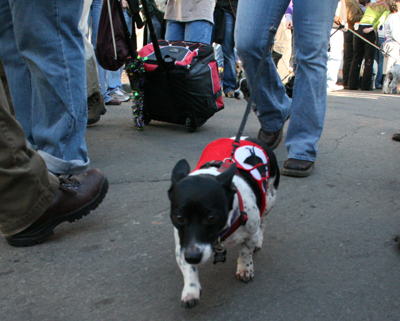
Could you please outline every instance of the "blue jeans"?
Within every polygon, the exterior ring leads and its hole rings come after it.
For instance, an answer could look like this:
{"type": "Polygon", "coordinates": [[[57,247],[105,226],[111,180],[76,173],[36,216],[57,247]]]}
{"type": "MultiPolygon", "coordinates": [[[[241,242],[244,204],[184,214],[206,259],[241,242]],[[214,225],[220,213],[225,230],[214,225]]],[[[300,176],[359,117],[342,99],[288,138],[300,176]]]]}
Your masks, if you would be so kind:
{"type": "MultiPolygon", "coordinates": [[[[152,18],[152,21],[155,33],[157,37],[157,39],[162,39],[164,38],[163,33],[163,28],[161,24],[156,15],[155,14],[152,18]]],[[[148,36],[147,43],[152,43],[152,41],[150,35],[150,31],[148,31],[148,36]]]]}
{"type": "Polygon", "coordinates": [[[236,84],[236,62],[234,50],[235,43],[234,40],[234,30],[235,20],[232,14],[225,12],[225,18],[226,20],[224,37],[221,45],[224,58],[224,62],[223,85],[223,89],[224,93],[228,93],[230,91],[234,91],[236,84]]]}
{"type": "MultiPolygon", "coordinates": [[[[378,65],[378,71],[376,76],[375,85],[377,87],[381,86],[382,84],[383,67],[384,57],[381,51],[380,50],[376,50],[376,54],[375,59],[377,61],[378,65]]],[[[378,41],[377,46],[380,48],[385,41],[385,38],[383,37],[378,37],[378,41]]]]}
{"type": "Polygon", "coordinates": [[[29,143],[44,159],[49,170],[55,174],[73,174],[85,171],[89,164],[85,136],[88,113],[86,88],[85,53],[82,33],[78,27],[83,7],[83,1],[79,0],[64,1],[60,0],[52,0],[51,2],[19,0],[0,1],[0,33],[1,37],[0,56],[3,62],[8,78],[17,118],[23,128],[29,143]],[[29,20],[24,13],[29,12],[29,20]]]}
{"type": "Polygon", "coordinates": [[[188,22],[181,22],[169,20],[167,23],[166,30],[165,39],[173,41],[182,41],[199,42],[211,45],[211,39],[212,35],[213,25],[211,22],[204,20],[200,20],[188,22]]]}
{"type": "Polygon", "coordinates": [[[294,13],[293,17],[295,50],[297,62],[296,75],[292,100],[286,95],[286,91],[269,52],[263,69],[261,79],[256,89],[252,87],[260,60],[272,25],[278,26],[291,0],[249,0],[245,1],[239,1],[235,32],[236,46],[238,54],[241,59],[255,101],[261,128],[268,132],[278,131],[284,125],[286,118],[290,115],[290,121],[287,132],[285,144],[288,152],[288,157],[302,160],[315,161],[317,154],[317,143],[322,133],[326,109],[327,53],[330,31],[332,27],[335,10],[337,6],[337,0],[293,0],[294,6],[294,13]]]}

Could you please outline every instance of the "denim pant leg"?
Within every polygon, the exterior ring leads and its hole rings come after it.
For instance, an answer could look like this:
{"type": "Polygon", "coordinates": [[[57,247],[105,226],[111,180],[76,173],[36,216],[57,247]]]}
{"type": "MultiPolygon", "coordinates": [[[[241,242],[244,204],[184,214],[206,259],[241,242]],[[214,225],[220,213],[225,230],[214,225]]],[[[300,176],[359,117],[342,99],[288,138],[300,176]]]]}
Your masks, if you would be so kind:
{"type": "MultiPolygon", "coordinates": [[[[0,37],[1,41],[0,52],[0,58],[4,64],[4,68],[8,76],[8,81],[13,102],[15,106],[32,106],[32,96],[31,77],[29,69],[21,55],[18,52],[17,46],[15,38],[10,7],[8,1],[0,1],[0,37]],[[23,79],[26,81],[21,81],[23,79]]],[[[27,107],[28,108],[19,108],[15,111],[17,119],[23,128],[27,139],[29,143],[34,144],[32,133],[32,109],[27,107]]]]}
{"type": "Polygon", "coordinates": [[[288,158],[300,159],[310,161],[315,161],[318,149],[317,143],[321,136],[325,118],[327,94],[326,86],[327,72],[327,54],[330,32],[333,22],[334,15],[337,5],[337,0],[328,0],[324,1],[316,0],[293,0],[294,6],[293,20],[297,62],[296,75],[296,80],[294,84],[291,117],[286,136],[286,140],[285,144],[288,151],[288,158]]]}
{"type": "Polygon", "coordinates": [[[225,12],[225,16],[226,20],[224,37],[221,45],[224,58],[223,88],[225,94],[230,91],[234,91],[236,84],[236,63],[234,51],[234,28],[235,20],[232,14],[228,12],[225,12]]]}
{"type": "MultiPolygon", "coordinates": [[[[78,25],[82,10],[83,3],[79,0],[65,2],[60,0],[53,0],[52,4],[25,0],[9,0],[15,39],[8,38],[2,32],[1,43],[15,42],[18,49],[14,54],[22,56],[29,70],[31,76],[32,96],[31,105],[24,104],[20,105],[14,104],[16,110],[22,111],[28,114],[31,110],[32,136],[34,145],[45,160],[48,168],[51,172],[58,174],[70,174],[83,172],[89,166],[85,136],[87,120],[87,109],[85,55],[83,37],[78,25]],[[24,12],[30,12],[32,19],[26,19],[24,12]]],[[[10,74],[10,78],[15,77],[14,73],[10,74]]]]}
{"type": "Polygon", "coordinates": [[[15,118],[13,111],[12,104],[8,96],[7,89],[7,83],[2,65],[0,60],[0,144],[1,148],[0,157],[0,231],[6,237],[19,233],[30,225],[42,215],[53,200],[57,192],[59,185],[59,180],[54,176],[48,173],[44,160],[34,151],[26,147],[26,142],[24,133],[22,128],[15,118]]]}
{"type": "Polygon", "coordinates": [[[254,0],[248,0],[244,1],[239,1],[235,29],[235,38],[237,53],[243,65],[251,92],[258,111],[258,118],[261,124],[262,129],[268,132],[273,132],[279,130],[283,125],[288,115],[290,114],[291,102],[290,98],[286,94],[286,90],[280,78],[272,58],[271,52],[269,50],[261,76],[260,81],[256,87],[253,86],[257,71],[267,40],[272,25],[278,26],[289,4],[290,0],[266,0],[262,1],[254,0]]]}
{"type": "MultiPolygon", "coordinates": [[[[88,22],[91,27],[91,36],[90,41],[95,49],[97,37],[99,25],[100,17],[102,6],[102,0],[93,0],[90,11],[89,16],[89,20],[88,22]]],[[[101,92],[103,96],[105,104],[112,100],[112,97],[107,94],[107,71],[101,67],[96,58],[99,77],[99,80],[101,88],[101,92]]]]}
{"type": "MultiPolygon", "coordinates": [[[[152,18],[153,25],[157,39],[164,39],[163,32],[163,28],[161,24],[156,15],[155,14],[152,18]]],[[[152,43],[151,37],[150,36],[150,32],[148,32],[148,37],[147,41],[148,43],[152,43]]]]}
{"type": "Polygon", "coordinates": [[[185,32],[184,39],[185,41],[198,42],[207,44],[211,45],[212,41],[212,37],[213,25],[211,22],[204,20],[195,20],[197,21],[186,22],[185,25],[185,32]]]}
{"type": "Polygon", "coordinates": [[[113,93],[116,89],[121,88],[122,88],[122,84],[121,77],[123,68],[122,66],[119,70],[113,71],[107,71],[108,83],[107,89],[108,89],[107,93],[109,94],[113,93]]]}
{"type": "Polygon", "coordinates": [[[165,39],[171,41],[182,41],[184,40],[185,32],[185,23],[171,20],[169,20],[168,19],[166,28],[165,39]]]}

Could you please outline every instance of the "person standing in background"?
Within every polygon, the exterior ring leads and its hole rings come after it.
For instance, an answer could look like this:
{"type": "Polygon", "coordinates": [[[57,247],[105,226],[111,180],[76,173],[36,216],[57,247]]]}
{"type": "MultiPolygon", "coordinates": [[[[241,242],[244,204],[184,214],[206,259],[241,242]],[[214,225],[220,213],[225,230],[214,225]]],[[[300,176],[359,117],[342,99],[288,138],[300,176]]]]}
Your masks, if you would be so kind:
{"type": "Polygon", "coordinates": [[[223,56],[223,68],[224,68],[222,77],[223,89],[226,97],[230,98],[234,98],[234,92],[236,84],[236,59],[234,49],[235,51],[234,30],[238,0],[217,0],[214,14],[215,22],[215,31],[214,42],[221,45],[223,56]]]}
{"type": "Polygon", "coordinates": [[[167,4],[164,18],[167,22],[165,38],[166,40],[175,41],[185,41],[205,43],[211,46],[212,40],[214,3],[214,0],[183,0],[177,1],[173,0],[169,0],[167,4]]]}

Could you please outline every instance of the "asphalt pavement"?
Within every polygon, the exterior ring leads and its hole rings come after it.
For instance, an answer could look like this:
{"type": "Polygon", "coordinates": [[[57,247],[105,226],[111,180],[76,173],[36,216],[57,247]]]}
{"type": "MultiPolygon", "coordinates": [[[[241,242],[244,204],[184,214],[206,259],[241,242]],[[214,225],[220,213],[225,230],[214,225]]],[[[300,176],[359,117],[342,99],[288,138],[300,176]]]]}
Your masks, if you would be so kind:
{"type": "MultiPolygon", "coordinates": [[[[13,248],[0,238],[0,321],[91,320],[166,320],[238,321],[246,320],[400,320],[400,251],[393,239],[400,231],[400,143],[391,139],[392,134],[400,128],[400,95],[383,95],[379,92],[344,91],[329,94],[325,128],[319,144],[319,153],[312,176],[305,178],[282,177],[275,208],[269,214],[263,249],[254,256],[255,279],[246,285],[235,278],[238,247],[229,250],[226,263],[213,265],[211,261],[200,267],[200,280],[203,289],[200,305],[191,310],[182,309],[179,302],[184,280],[175,261],[173,231],[169,216],[169,204],[167,196],[172,168],[179,159],[186,158],[193,168],[207,144],[216,139],[235,135],[245,108],[245,102],[225,98],[225,108],[194,133],[188,133],[183,126],[153,121],[141,133],[134,128],[130,102],[110,107],[99,123],[87,129],[87,140],[91,166],[102,169],[110,181],[109,193],[99,208],[90,215],[72,224],[65,223],[56,228],[55,234],[44,244],[28,248],[13,248]]],[[[260,125],[252,112],[244,131],[245,135],[256,137],[260,125]]],[[[288,155],[282,142],[275,151],[281,167],[288,155]]]]}

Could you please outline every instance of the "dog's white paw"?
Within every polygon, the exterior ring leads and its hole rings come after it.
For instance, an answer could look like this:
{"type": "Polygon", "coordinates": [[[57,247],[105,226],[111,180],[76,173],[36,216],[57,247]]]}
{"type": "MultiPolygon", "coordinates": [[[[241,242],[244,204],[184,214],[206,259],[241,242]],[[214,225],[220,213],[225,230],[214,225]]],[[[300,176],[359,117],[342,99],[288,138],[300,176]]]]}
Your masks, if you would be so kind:
{"type": "Polygon", "coordinates": [[[184,289],[182,293],[181,305],[185,308],[192,308],[198,304],[200,299],[201,292],[201,288],[200,286],[195,284],[192,284],[188,287],[191,289],[186,289],[186,286],[184,289]]]}
{"type": "Polygon", "coordinates": [[[242,270],[238,270],[236,273],[236,277],[237,275],[238,280],[242,281],[246,283],[253,280],[254,276],[254,270],[252,269],[246,269],[242,270]]]}

